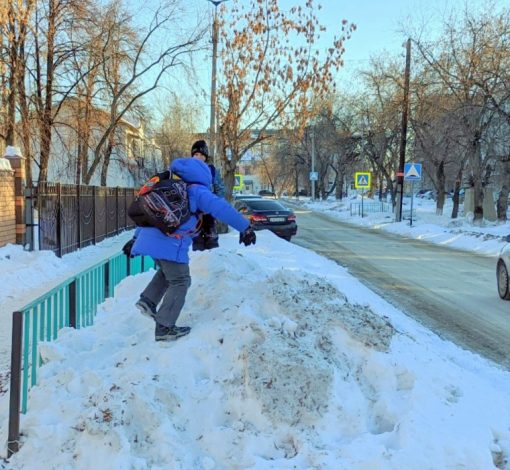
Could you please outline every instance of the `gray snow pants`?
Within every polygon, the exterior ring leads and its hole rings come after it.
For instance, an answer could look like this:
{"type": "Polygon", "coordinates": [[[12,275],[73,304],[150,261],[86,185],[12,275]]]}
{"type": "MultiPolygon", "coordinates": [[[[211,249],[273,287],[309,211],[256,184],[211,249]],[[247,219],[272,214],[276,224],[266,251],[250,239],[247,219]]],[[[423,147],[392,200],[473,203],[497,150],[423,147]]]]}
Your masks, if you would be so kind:
{"type": "Polygon", "coordinates": [[[159,268],[151,281],[141,295],[158,305],[163,300],[157,311],[156,322],[167,327],[174,326],[179,316],[184,305],[187,292],[191,284],[189,265],[161,259],[154,259],[155,263],[159,268]]]}

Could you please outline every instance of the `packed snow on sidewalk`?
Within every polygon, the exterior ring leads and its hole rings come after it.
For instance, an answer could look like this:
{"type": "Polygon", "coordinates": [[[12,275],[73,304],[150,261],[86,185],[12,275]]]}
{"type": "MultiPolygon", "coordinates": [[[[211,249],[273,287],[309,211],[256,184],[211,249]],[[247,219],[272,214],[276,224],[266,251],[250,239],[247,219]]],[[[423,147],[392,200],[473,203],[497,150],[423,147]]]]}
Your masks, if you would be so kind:
{"type": "MultiPolygon", "coordinates": [[[[510,452],[510,374],[497,368],[480,357],[438,338],[363,286],[344,269],[333,262],[266,232],[259,232],[256,246],[240,247],[236,233],[222,236],[220,249],[192,254],[191,268],[193,281],[179,324],[192,326],[190,335],[168,344],[154,342],[154,324],[135,309],[134,304],[154,271],[125,279],[116,290],[115,297],[102,304],[94,326],[79,331],[65,329],[56,342],[43,344],[39,385],[31,389],[28,413],[21,418],[21,451],[0,466],[5,469],[32,469],[87,470],[91,468],[124,470],[313,470],[482,470],[509,468],[506,462],[510,452]]],[[[0,440],[7,442],[6,397],[2,398],[0,440]]]]}
{"type": "Polygon", "coordinates": [[[98,244],[67,255],[60,259],[51,251],[25,251],[22,246],[9,244],[0,248],[0,320],[2,327],[0,331],[0,394],[5,371],[9,368],[11,347],[12,313],[22,308],[69,278],[91,267],[109,257],[119,253],[122,247],[133,235],[134,231],[129,231],[112,238],[108,238],[98,244]]]}

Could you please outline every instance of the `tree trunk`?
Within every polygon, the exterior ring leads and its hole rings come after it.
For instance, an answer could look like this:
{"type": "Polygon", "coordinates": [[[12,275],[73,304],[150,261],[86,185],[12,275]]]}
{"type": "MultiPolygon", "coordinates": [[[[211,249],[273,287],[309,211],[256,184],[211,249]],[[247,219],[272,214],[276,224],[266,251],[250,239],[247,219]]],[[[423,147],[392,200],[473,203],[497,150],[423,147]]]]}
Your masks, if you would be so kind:
{"type": "Polygon", "coordinates": [[[233,188],[235,184],[235,170],[236,166],[234,157],[231,161],[224,158],[223,161],[223,175],[225,187],[225,199],[230,202],[232,200],[232,196],[233,188]]]}
{"type": "Polygon", "coordinates": [[[458,212],[459,208],[460,200],[459,192],[462,187],[463,174],[464,170],[464,161],[462,161],[460,165],[455,184],[453,199],[452,198],[453,204],[452,214],[451,218],[455,220],[458,216],[458,212]]]}
{"type": "Polygon", "coordinates": [[[503,166],[503,172],[504,170],[502,188],[499,196],[497,202],[497,217],[498,221],[502,222],[506,222],[507,218],[508,202],[508,197],[510,190],[510,154],[507,158],[507,162],[503,166]]]}
{"type": "Polygon", "coordinates": [[[336,186],[335,197],[336,199],[341,201],[343,199],[344,179],[344,175],[343,173],[339,173],[338,178],[338,182],[336,186]]]}
{"type": "Polygon", "coordinates": [[[25,85],[26,63],[24,49],[24,40],[20,45],[20,55],[19,53],[20,67],[18,78],[19,102],[20,107],[21,137],[23,149],[23,154],[25,158],[26,182],[28,187],[32,187],[32,157],[30,141],[29,112],[25,85]]]}
{"type": "Polygon", "coordinates": [[[107,186],[107,176],[110,159],[113,149],[113,143],[110,138],[107,148],[106,148],[101,171],[101,183],[100,181],[101,186],[107,186]]]}
{"type": "Polygon", "coordinates": [[[6,136],[6,145],[11,146],[15,145],[15,132],[16,106],[18,85],[17,81],[18,73],[18,53],[16,29],[16,22],[13,4],[12,2],[7,13],[8,21],[7,25],[9,40],[9,51],[8,55],[9,67],[9,92],[6,99],[7,103],[6,136]]]}
{"type": "Polygon", "coordinates": [[[41,110],[42,114],[40,126],[40,137],[41,141],[40,148],[40,172],[39,181],[47,181],[50,156],[53,120],[52,116],[53,96],[53,82],[55,70],[54,57],[54,43],[56,31],[55,20],[56,22],[56,15],[55,0],[49,0],[48,21],[47,45],[46,66],[46,73],[45,96],[44,109],[41,110]]]}
{"type": "Polygon", "coordinates": [[[446,180],[444,168],[444,161],[440,161],[438,165],[436,170],[437,186],[437,194],[436,211],[436,215],[443,215],[443,211],[445,199],[445,190],[446,180]]]}
{"type": "Polygon", "coordinates": [[[298,165],[296,161],[295,168],[295,188],[296,198],[299,198],[299,176],[298,165]]]}
{"type": "Polygon", "coordinates": [[[473,173],[474,203],[474,214],[473,225],[481,225],[483,221],[483,210],[484,190],[482,178],[480,147],[479,131],[477,131],[473,139],[471,152],[471,158],[469,159],[473,173]]]}

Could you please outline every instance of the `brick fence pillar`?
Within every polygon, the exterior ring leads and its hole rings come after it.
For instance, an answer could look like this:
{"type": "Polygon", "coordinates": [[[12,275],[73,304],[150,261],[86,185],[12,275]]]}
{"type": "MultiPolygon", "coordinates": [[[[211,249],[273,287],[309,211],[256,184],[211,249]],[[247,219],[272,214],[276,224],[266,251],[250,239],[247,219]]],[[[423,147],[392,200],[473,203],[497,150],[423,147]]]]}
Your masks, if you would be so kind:
{"type": "Polygon", "coordinates": [[[6,165],[3,158],[0,161],[0,247],[2,247],[9,243],[15,244],[16,240],[16,236],[14,193],[14,171],[11,170],[9,164],[6,165]]]}
{"type": "Polygon", "coordinates": [[[15,201],[16,223],[16,244],[20,244],[24,246],[26,243],[26,229],[25,206],[26,171],[25,168],[25,158],[20,155],[7,155],[6,157],[9,161],[12,169],[14,170],[15,184],[15,201]]]}

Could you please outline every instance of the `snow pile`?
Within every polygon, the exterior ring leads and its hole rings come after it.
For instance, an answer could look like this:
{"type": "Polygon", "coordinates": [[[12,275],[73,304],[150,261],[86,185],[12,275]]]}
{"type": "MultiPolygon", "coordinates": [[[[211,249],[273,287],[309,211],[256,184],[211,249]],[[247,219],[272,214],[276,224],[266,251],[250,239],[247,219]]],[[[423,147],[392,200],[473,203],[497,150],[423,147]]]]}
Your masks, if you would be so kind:
{"type": "MultiPolygon", "coordinates": [[[[154,343],[154,324],[133,308],[139,294],[154,272],[128,277],[102,306],[94,326],[78,331],[67,329],[56,342],[44,344],[40,384],[32,390],[27,415],[22,417],[22,449],[4,468],[9,469],[56,468],[64,470],[80,469],[271,470],[367,470],[482,469],[503,468],[510,451],[510,374],[490,367],[487,362],[438,339],[364,288],[336,264],[263,231],[255,247],[239,248],[236,235],[221,236],[221,249],[193,254],[191,263],[193,282],[179,325],[192,325],[191,334],[171,344],[154,343]]],[[[5,443],[7,428],[4,418],[0,436],[5,443]]]]}

